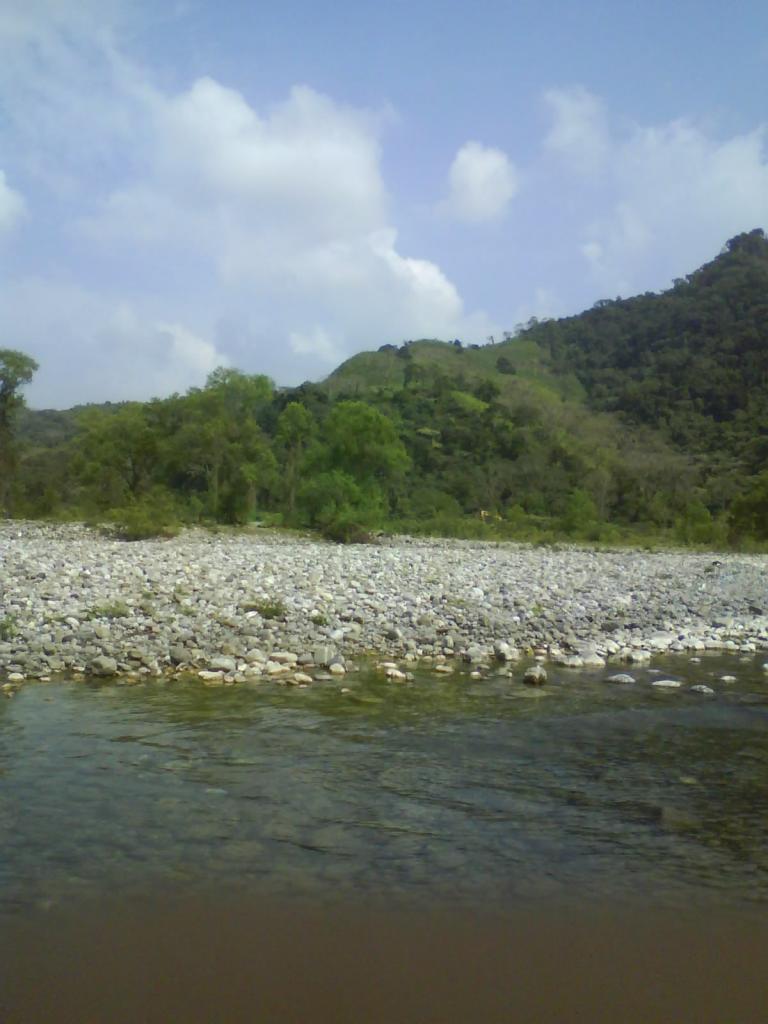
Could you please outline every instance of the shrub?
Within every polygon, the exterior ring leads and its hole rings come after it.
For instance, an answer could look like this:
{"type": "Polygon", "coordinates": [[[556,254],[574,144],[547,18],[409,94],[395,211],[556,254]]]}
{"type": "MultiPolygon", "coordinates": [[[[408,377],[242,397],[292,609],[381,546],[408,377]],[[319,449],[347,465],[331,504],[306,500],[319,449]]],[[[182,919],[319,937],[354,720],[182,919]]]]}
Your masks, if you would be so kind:
{"type": "Polygon", "coordinates": [[[114,601],[94,606],[89,613],[89,618],[110,618],[108,619],[127,617],[130,613],[129,607],[123,601],[114,601]]]}
{"type": "Polygon", "coordinates": [[[12,616],[5,616],[0,621],[0,641],[7,641],[13,638],[18,631],[18,627],[17,620],[12,616]]]}
{"type": "Polygon", "coordinates": [[[174,537],[179,531],[178,516],[171,496],[163,491],[155,491],[129,505],[113,510],[108,517],[114,525],[118,538],[128,541],[135,541],[160,537],[174,537]]]}
{"type": "Polygon", "coordinates": [[[270,620],[285,619],[287,615],[287,608],[284,602],[279,599],[254,599],[256,600],[244,602],[241,606],[243,611],[256,611],[263,619],[270,620]]]}

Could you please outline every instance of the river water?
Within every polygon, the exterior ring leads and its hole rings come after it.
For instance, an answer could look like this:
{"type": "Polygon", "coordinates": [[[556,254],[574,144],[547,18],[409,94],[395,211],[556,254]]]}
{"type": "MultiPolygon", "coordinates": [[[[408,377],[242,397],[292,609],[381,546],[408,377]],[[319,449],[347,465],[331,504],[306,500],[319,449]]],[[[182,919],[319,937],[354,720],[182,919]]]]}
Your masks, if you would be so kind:
{"type": "Polygon", "coordinates": [[[0,704],[0,924],[4,938],[4,1020],[44,1020],[580,1020],[588,996],[575,997],[577,979],[593,979],[586,991],[623,1000],[620,1016],[595,1002],[590,1020],[768,1020],[768,997],[759,967],[768,932],[768,678],[764,656],[669,658],[633,672],[635,684],[607,684],[609,671],[550,670],[549,685],[533,689],[499,676],[480,681],[423,674],[408,684],[386,682],[372,670],[338,681],[294,689],[268,683],[212,689],[193,681],[129,685],[64,682],[30,685],[0,704]],[[646,980],[673,964],[669,990],[639,985],[634,993],[621,965],[651,963],[646,980]],[[376,935],[377,998],[371,998],[371,963],[346,964],[345,955],[369,944],[376,935]],[[210,935],[221,941],[209,987],[183,1006],[211,963],[210,935]],[[253,975],[259,962],[261,1013],[238,980],[253,975]],[[232,967],[265,931],[271,939],[241,967],[232,967]],[[150,997],[128,968],[146,980],[152,964],[159,970],[150,997]],[[185,968],[167,959],[179,944],[189,953],[185,968]],[[676,690],[653,687],[652,681],[671,677],[684,683],[676,690]],[[556,976],[529,983],[544,962],[556,976]],[[545,1001],[572,993],[546,1017],[545,1001]],[[526,968],[524,985],[516,973],[536,949],[542,951],[526,968]],[[712,685],[714,696],[690,692],[693,683],[712,685]],[[729,977],[709,991],[724,964],[731,964],[729,977]],[[423,983],[402,987],[418,965],[423,983]],[[596,971],[601,957],[615,960],[612,971],[596,971]],[[474,965],[471,984],[456,965],[474,965]],[[512,1013],[511,977],[521,1008],[512,1013]],[[672,1018],[670,999],[685,996],[672,1018]]]}

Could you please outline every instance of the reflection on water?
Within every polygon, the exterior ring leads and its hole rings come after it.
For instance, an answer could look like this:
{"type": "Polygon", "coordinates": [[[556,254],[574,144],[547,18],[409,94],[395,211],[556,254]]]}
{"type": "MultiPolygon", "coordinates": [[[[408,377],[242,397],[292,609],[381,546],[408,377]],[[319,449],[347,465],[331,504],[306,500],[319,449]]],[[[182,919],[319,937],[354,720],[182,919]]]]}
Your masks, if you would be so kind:
{"type": "Polygon", "coordinates": [[[372,674],[348,680],[346,695],[335,682],[302,689],[265,685],[210,690],[197,683],[149,683],[142,686],[59,684],[29,686],[0,706],[0,911],[12,913],[117,891],[191,892],[214,883],[243,892],[337,901],[381,896],[405,904],[446,899],[476,906],[553,899],[563,902],[644,898],[677,906],[714,898],[732,906],[764,901],[768,892],[768,678],[759,670],[764,657],[750,662],[667,660],[663,673],[716,687],[716,696],[651,689],[649,671],[638,671],[635,685],[606,684],[599,673],[562,672],[545,690],[530,689],[509,680],[419,677],[410,685],[388,683],[372,674]],[[718,682],[724,673],[738,676],[734,684],[718,682]]]}

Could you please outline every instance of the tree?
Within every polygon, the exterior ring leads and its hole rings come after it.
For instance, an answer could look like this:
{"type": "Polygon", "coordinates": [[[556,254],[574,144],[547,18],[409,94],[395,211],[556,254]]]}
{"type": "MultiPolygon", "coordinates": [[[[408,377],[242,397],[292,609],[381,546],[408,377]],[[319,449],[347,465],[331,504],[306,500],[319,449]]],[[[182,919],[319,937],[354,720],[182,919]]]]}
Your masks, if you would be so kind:
{"type": "Polygon", "coordinates": [[[277,422],[276,439],[283,453],[284,485],[284,495],[286,503],[286,514],[289,521],[294,517],[296,494],[300,463],[316,428],[315,420],[310,411],[300,402],[290,402],[279,415],[277,422]]]}
{"type": "Polygon", "coordinates": [[[17,463],[17,455],[14,444],[14,426],[16,415],[24,403],[21,389],[30,382],[38,367],[34,359],[18,351],[9,349],[0,349],[0,512],[7,511],[10,498],[11,487],[17,463]]]}
{"type": "Polygon", "coordinates": [[[763,541],[768,541],[768,469],[751,480],[749,489],[734,501],[731,512],[731,526],[734,536],[738,539],[750,537],[763,541]]]}
{"type": "Polygon", "coordinates": [[[193,389],[178,401],[179,424],[168,444],[168,467],[185,482],[185,488],[193,492],[204,491],[204,513],[213,519],[244,523],[255,514],[259,494],[271,489],[275,474],[275,460],[257,418],[267,412],[273,397],[273,384],[263,375],[248,375],[229,368],[219,368],[210,374],[203,389],[193,389]]]}
{"type": "Polygon", "coordinates": [[[360,538],[370,529],[380,525],[391,506],[394,488],[404,475],[411,463],[392,421],[375,408],[360,401],[342,400],[335,405],[322,426],[320,439],[308,449],[303,460],[304,480],[298,492],[299,506],[308,525],[320,528],[325,535],[338,540],[348,541],[360,538]]]}
{"type": "Polygon", "coordinates": [[[335,405],[324,424],[323,439],[328,448],[331,468],[343,470],[360,483],[369,484],[376,482],[385,486],[401,477],[408,468],[409,460],[405,449],[391,420],[372,406],[360,401],[341,401],[335,405]]]}

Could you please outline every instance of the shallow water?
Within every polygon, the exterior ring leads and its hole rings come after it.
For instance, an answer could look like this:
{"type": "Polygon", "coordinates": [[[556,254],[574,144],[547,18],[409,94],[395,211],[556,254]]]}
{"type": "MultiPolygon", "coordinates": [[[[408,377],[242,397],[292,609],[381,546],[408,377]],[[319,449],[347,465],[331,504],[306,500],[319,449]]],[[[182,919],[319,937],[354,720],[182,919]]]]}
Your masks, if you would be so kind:
{"type": "MultiPolygon", "coordinates": [[[[761,928],[768,891],[768,684],[763,655],[745,660],[718,657],[664,659],[649,669],[630,670],[637,681],[627,686],[603,681],[617,669],[590,672],[550,669],[551,684],[536,690],[497,676],[484,681],[419,675],[412,684],[389,683],[373,672],[334,682],[298,689],[266,684],[209,689],[196,682],[150,682],[142,685],[30,684],[0,707],[0,924],[13,938],[15,977],[23,977],[42,935],[59,934],[58,951],[71,945],[72,935],[134,934],[134,954],[175,917],[182,933],[190,918],[215,928],[239,950],[249,925],[220,910],[226,905],[283,938],[286,957],[305,941],[336,950],[361,932],[389,936],[376,962],[394,971],[403,948],[436,906],[454,922],[432,930],[444,955],[425,959],[423,969],[434,983],[452,957],[499,957],[483,944],[493,934],[509,951],[522,930],[553,950],[589,937],[610,952],[612,934],[627,936],[614,914],[634,915],[633,935],[660,936],[658,924],[638,919],[640,906],[673,920],[682,909],[694,915],[684,941],[691,947],[701,940],[700,921],[719,921],[721,937],[761,928]],[[126,924],[125,911],[103,901],[114,896],[141,902],[144,936],[126,924]],[[303,915],[297,934],[276,923],[285,910],[303,915]],[[654,690],[651,680],[672,677],[685,681],[680,690],[654,690]],[[692,693],[686,687],[703,681],[715,688],[714,697],[692,693]]],[[[462,1020],[455,990],[435,1020],[462,1020]]],[[[484,1017],[476,1000],[476,1020],[506,1019],[499,1007],[484,1017]]],[[[114,1008],[90,1019],[123,1020],[114,1008]]],[[[336,1003],[326,1019],[347,1020],[336,1003]]],[[[40,1019],[70,1019],[39,1009],[40,1019]]],[[[207,956],[199,936],[198,967],[207,956]]]]}
{"type": "Polygon", "coordinates": [[[348,695],[334,682],[301,689],[264,684],[252,688],[152,682],[137,686],[66,683],[31,685],[0,705],[0,908],[5,911],[136,885],[184,886],[219,882],[280,894],[343,895],[490,900],[597,894],[619,898],[651,893],[664,901],[721,894],[731,902],[763,901],[768,894],[768,681],[759,656],[746,662],[714,657],[693,665],[687,657],[635,672],[635,685],[607,684],[606,674],[560,671],[549,686],[535,690],[499,677],[480,682],[421,675],[410,685],[388,683],[373,673],[350,678],[348,695]],[[652,689],[650,681],[667,676],[714,685],[716,696],[652,689]],[[719,682],[725,673],[737,676],[736,684],[719,682]]]}

